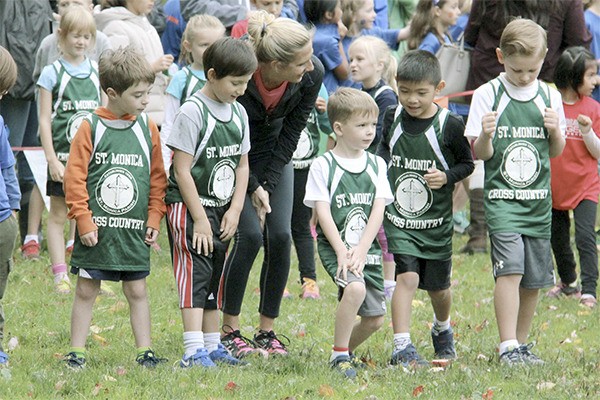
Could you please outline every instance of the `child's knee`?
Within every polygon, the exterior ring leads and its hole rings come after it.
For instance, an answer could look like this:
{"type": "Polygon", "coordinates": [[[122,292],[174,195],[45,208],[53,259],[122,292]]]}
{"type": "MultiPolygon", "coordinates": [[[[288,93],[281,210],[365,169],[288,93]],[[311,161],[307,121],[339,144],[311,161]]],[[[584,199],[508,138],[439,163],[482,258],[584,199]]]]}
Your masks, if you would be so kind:
{"type": "Polygon", "coordinates": [[[428,295],[433,299],[439,301],[451,301],[452,296],[450,287],[446,289],[440,290],[432,290],[428,291],[428,295]]]}
{"type": "Polygon", "coordinates": [[[366,288],[363,282],[356,281],[354,282],[350,282],[344,289],[344,297],[348,296],[348,297],[361,303],[363,302],[366,295],[366,288]]]}
{"type": "Polygon", "coordinates": [[[397,275],[396,280],[397,284],[407,289],[414,290],[418,289],[419,281],[419,275],[414,272],[405,272],[397,275]]]}
{"type": "Polygon", "coordinates": [[[85,301],[90,301],[94,300],[97,296],[99,292],[100,286],[100,281],[98,280],[82,278],[78,278],[76,286],[76,298],[85,301]]]}
{"type": "Polygon", "coordinates": [[[147,292],[146,288],[145,279],[140,280],[132,281],[123,281],[123,291],[127,299],[130,303],[133,302],[145,301],[147,298],[147,292]]]}

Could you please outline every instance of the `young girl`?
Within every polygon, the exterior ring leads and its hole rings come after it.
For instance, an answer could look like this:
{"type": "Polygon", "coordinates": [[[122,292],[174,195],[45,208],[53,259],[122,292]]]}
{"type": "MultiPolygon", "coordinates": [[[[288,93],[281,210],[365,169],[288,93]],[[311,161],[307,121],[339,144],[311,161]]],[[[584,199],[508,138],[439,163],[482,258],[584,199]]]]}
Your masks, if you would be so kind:
{"type": "Polygon", "coordinates": [[[48,164],[49,175],[46,190],[51,200],[50,212],[48,219],[48,247],[56,291],[60,293],[70,293],[70,285],[65,260],[64,225],[67,220],[67,211],[62,184],[65,166],[69,153],[70,143],[84,117],[100,105],[101,95],[97,64],[86,56],[87,50],[93,47],[96,33],[96,27],[91,13],[82,7],[74,7],[61,18],[59,31],[59,45],[62,55],[58,60],[44,68],[37,83],[39,90],[39,113],[40,137],[48,164]]]}
{"type": "Polygon", "coordinates": [[[554,81],[562,96],[565,115],[567,121],[566,138],[566,145],[561,155],[551,159],[552,218],[551,241],[560,282],[546,294],[551,297],[557,297],[562,294],[577,297],[581,294],[580,301],[582,305],[592,308],[596,305],[596,289],[598,277],[598,262],[594,228],[600,184],[597,167],[600,156],[600,105],[589,97],[594,89],[598,66],[592,53],[583,47],[568,47],[558,60],[555,71],[554,81]],[[570,244],[569,234],[570,230],[569,210],[573,210],[575,225],[575,240],[578,251],[581,271],[581,286],[577,283],[576,262],[570,244]]]}
{"type": "Polygon", "coordinates": [[[435,54],[444,43],[452,43],[452,39],[449,32],[449,28],[457,23],[458,18],[460,14],[459,0],[419,0],[416,11],[410,26],[410,34],[408,40],[408,48],[425,50],[435,54]]]}
{"type": "MultiPolygon", "coordinates": [[[[362,85],[362,90],[367,92],[376,101],[379,111],[376,130],[376,136],[368,150],[374,154],[381,139],[383,118],[386,109],[390,106],[398,104],[397,87],[395,78],[397,63],[386,43],[380,38],[373,36],[360,36],[353,41],[349,48],[351,79],[362,85]]],[[[382,226],[378,233],[377,238],[382,249],[382,253],[384,272],[384,290],[387,298],[391,298],[395,287],[395,266],[392,254],[387,253],[387,240],[382,226]]]]}
{"type": "Polygon", "coordinates": [[[180,62],[186,65],[174,75],[166,90],[167,94],[165,102],[165,117],[161,130],[161,139],[164,165],[167,172],[171,164],[171,150],[166,146],[177,111],[187,98],[203,87],[206,81],[202,58],[207,47],[225,35],[225,28],[218,18],[204,13],[190,18],[182,37],[180,62]]]}
{"type": "MultiPolygon", "coordinates": [[[[284,7],[284,0],[250,0],[251,7],[256,10],[263,10],[277,17],[286,17],[295,19],[292,12],[288,7],[284,7]]],[[[248,17],[235,23],[231,30],[231,36],[235,38],[240,38],[248,32],[248,17]]]]}
{"type": "Polygon", "coordinates": [[[342,40],[345,36],[346,32],[346,28],[341,22],[342,13],[340,0],[325,0],[321,1],[309,1],[304,4],[304,9],[308,22],[314,24],[315,28],[313,40],[313,47],[314,53],[323,64],[325,71],[323,82],[329,94],[333,92],[348,79],[349,72],[348,59],[342,44],[342,40]]]}

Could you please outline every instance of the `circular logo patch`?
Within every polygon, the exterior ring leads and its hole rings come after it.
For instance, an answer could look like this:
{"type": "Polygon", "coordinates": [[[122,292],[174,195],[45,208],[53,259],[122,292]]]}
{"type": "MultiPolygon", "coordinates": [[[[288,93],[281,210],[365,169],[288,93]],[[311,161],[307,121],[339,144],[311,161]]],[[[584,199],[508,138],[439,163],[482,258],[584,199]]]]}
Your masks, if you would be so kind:
{"type": "Polygon", "coordinates": [[[308,157],[312,153],[313,149],[312,141],[310,140],[310,136],[305,127],[301,132],[299,140],[296,149],[293,154],[293,159],[298,160],[302,160],[308,157]]]}
{"type": "Polygon", "coordinates": [[[367,217],[362,208],[356,207],[350,211],[346,217],[343,233],[343,239],[346,244],[351,247],[354,247],[358,245],[361,238],[364,230],[367,224],[367,217]]]}
{"type": "Polygon", "coordinates": [[[213,169],[210,178],[209,185],[210,195],[222,200],[228,200],[233,194],[235,186],[235,165],[230,159],[225,159],[218,162],[213,169]]]}
{"type": "Polygon", "coordinates": [[[540,172],[541,165],[539,161],[539,154],[534,145],[526,141],[516,141],[508,146],[504,153],[501,172],[503,177],[507,182],[515,187],[522,188],[530,185],[536,180],[540,172]]]}
{"type": "Polygon", "coordinates": [[[96,188],[96,196],[99,206],[107,213],[115,215],[121,215],[126,213],[132,209],[137,203],[138,190],[136,182],[132,174],[128,170],[117,167],[110,169],[103,174],[96,188]]]}
{"type": "Polygon", "coordinates": [[[69,143],[71,143],[78,130],[80,126],[83,121],[90,113],[89,111],[80,111],[70,117],[67,123],[66,136],[69,143]]]}
{"type": "Polygon", "coordinates": [[[431,206],[431,200],[432,196],[431,191],[423,177],[415,172],[406,172],[397,179],[395,185],[397,188],[395,194],[394,206],[401,215],[412,218],[418,217],[425,213],[431,206]]]}

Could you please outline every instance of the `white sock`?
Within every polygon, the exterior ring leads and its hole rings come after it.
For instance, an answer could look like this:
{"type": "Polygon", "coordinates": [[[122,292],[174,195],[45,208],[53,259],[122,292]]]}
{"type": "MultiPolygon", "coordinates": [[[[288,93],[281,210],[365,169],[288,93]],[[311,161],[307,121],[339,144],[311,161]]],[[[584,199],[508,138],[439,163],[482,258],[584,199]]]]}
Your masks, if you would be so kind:
{"type": "Polygon", "coordinates": [[[384,288],[395,288],[396,284],[396,281],[392,280],[384,280],[384,288]]]}
{"type": "Polygon", "coordinates": [[[24,240],[23,243],[24,244],[28,243],[30,241],[34,241],[39,244],[39,242],[38,235],[34,235],[36,234],[32,235],[26,235],[24,240]]]}
{"type": "Polygon", "coordinates": [[[68,240],[65,245],[65,248],[67,248],[73,245],[74,245],[74,240],[68,240]]]}
{"type": "Polygon", "coordinates": [[[196,353],[199,348],[204,348],[204,336],[202,331],[189,331],[183,333],[184,351],[185,352],[184,357],[188,358],[192,356],[196,353]]]}
{"type": "Polygon", "coordinates": [[[332,351],[331,357],[330,358],[330,362],[331,362],[337,358],[339,356],[344,356],[344,355],[349,357],[349,350],[345,350],[347,351],[332,351]]]}
{"type": "Polygon", "coordinates": [[[519,342],[515,339],[511,340],[509,340],[501,342],[499,346],[499,354],[501,355],[508,351],[512,350],[515,348],[519,347],[519,342]]]}
{"type": "Polygon", "coordinates": [[[432,330],[434,334],[438,335],[438,334],[447,330],[450,328],[450,318],[449,318],[445,321],[439,321],[435,315],[434,316],[434,320],[432,330]]]}
{"type": "Polygon", "coordinates": [[[204,344],[209,353],[210,353],[218,349],[218,345],[220,344],[220,334],[219,332],[215,332],[207,333],[205,331],[203,335],[204,339],[204,344]]]}
{"type": "Polygon", "coordinates": [[[405,349],[406,347],[412,343],[410,336],[410,333],[406,332],[404,333],[395,333],[394,336],[394,349],[397,351],[401,351],[405,349]]]}

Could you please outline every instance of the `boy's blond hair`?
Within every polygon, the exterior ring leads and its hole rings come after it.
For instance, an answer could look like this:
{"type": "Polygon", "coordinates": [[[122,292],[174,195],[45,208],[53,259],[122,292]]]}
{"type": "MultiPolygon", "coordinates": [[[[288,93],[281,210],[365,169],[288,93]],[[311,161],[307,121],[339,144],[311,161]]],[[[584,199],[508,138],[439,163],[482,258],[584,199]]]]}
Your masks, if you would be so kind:
{"type": "Polygon", "coordinates": [[[112,88],[116,93],[120,95],[130,87],[142,82],[153,84],[155,80],[155,74],[145,57],[140,53],[131,45],[113,50],[106,50],[101,54],[99,62],[99,77],[101,88],[106,92],[108,88],[112,88]]]}
{"type": "Polygon", "coordinates": [[[4,47],[0,46],[0,96],[4,95],[16,82],[18,73],[16,64],[10,53],[4,47]]]}
{"type": "Polygon", "coordinates": [[[72,32],[87,34],[90,34],[92,38],[88,50],[93,49],[95,43],[97,30],[94,18],[91,12],[84,7],[79,5],[75,5],[68,8],[64,15],[61,17],[58,36],[59,48],[61,48],[61,52],[64,52],[65,41],[68,34],[72,32]]]}
{"type": "Polygon", "coordinates": [[[331,126],[333,127],[335,122],[345,123],[344,122],[356,115],[363,116],[369,116],[374,115],[376,119],[379,111],[376,101],[367,93],[357,89],[346,87],[339,87],[329,98],[327,106],[327,111],[331,126]]]}
{"type": "Polygon", "coordinates": [[[529,19],[517,18],[510,22],[503,31],[500,41],[499,47],[504,57],[510,57],[514,55],[527,56],[536,56],[545,57],[547,49],[547,38],[546,31],[540,25],[529,19]]]}

